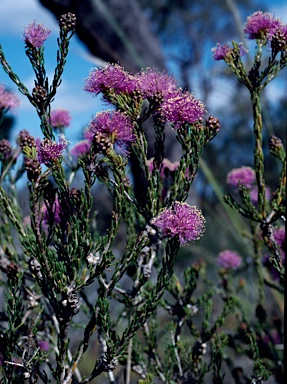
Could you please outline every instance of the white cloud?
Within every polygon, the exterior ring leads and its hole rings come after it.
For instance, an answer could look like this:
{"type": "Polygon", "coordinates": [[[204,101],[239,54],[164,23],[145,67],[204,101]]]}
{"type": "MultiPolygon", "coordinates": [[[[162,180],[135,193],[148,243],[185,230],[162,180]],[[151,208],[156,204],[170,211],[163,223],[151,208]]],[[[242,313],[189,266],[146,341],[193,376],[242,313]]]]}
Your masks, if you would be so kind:
{"type": "Polygon", "coordinates": [[[57,29],[57,23],[53,15],[36,0],[1,0],[0,27],[0,35],[12,35],[17,36],[21,35],[23,28],[28,24],[35,20],[41,24],[43,23],[47,27],[53,30],[57,29]]]}

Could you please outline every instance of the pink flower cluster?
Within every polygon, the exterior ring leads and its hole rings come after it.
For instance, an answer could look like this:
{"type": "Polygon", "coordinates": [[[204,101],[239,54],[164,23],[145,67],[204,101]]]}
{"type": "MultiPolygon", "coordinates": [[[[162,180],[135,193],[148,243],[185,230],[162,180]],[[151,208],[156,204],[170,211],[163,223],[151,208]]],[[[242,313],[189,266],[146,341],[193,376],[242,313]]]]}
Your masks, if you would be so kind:
{"type": "Polygon", "coordinates": [[[17,96],[12,92],[7,90],[4,85],[0,84],[0,112],[4,110],[13,109],[19,106],[20,102],[17,96]]]}
{"type": "Polygon", "coordinates": [[[85,83],[84,90],[90,93],[94,94],[98,94],[107,90],[114,90],[115,93],[118,94],[122,92],[130,93],[134,91],[137,87],[137,78],[125,71],[120,65],[116,64],[108,64],[103,68],[97,69],[93,69],[85,83]]]}
{"type": "Polygon", "coordinates": [[[103,91],[105,99],[109,101],[109,92],[112,91],[116,94],[123,93],[149,100],[153,105],[153,109],[152,113],[158,115],[164,123],[168,122],[172,123],[175,129],[177,129],[186,124],[192,124],[202,118],[205,113],[205,106],[190,93],[178,88],[175,78],[164,72],[162,73],[156,70],[148,69],[137,74],[133,75],[129,73],[118,65],[107,64],[104,68],[93,70],[85,83],[84,90],[93,94],[98,94],[103,91]]]}
{"type": "Polygon", "coordinates": [[[226,269],[231,269],[235,270],[240,266],[242,262],[242,258],[239,256],[237,252],[229,250],[223,250],[225,251],[220,252],[217,259],[217,264],[221,267],[225,268],[226,269]]]}
{"type": "Polygon", "coordinates": [[[256,175],[254,170],[250,167],[246,166],[241,166],[243,167],[233,169],[228,173],[227,178],[227,184],[228,184],[234,187],[238,187],[239,184],[243,185],[247,188],[252,188],[256,180],[256,175]]]}
{"type": "Polygon", "coordinates": [[[197,207],[193,206],[189,206],[188,204],[181,202],[174,202],[172,206],[163,210],[155,217],[151,221],[151,223],[162,231],[163,236],[170,237],[174,237],[178,236],[181,246],[188,242],[198,240],[205,230],[204,226],[205,220],[201,212],[197,207]]]}
{"type": "Polygon", "coordinates": [[[135,76],[138,82],[137,86],[138,90],[144,98],[152,98],[157,97],[160,99],[171,92],[174,92],[178,88],[176,80],[173,76],[168,75],[166,72],[160,72],[156,70],[148,68],[142,71],[137,75],[135,76]]]}
{"type": "Polygon", "coordinates": [[[50,124],[51,124],[53,128],[65,128],[69,126],[71,121],[71,117],[68,111],[63,109],[59,109],[55,110],[52,110],[50,114],[50,124]]]}
{"type": "Polygon", "coordinates": [[[279,30],[283,28],[284,26],[281,20],[266,12],[257,11],[253,14],[247,18],[247,21],[244,28],[244,33],[247,35],[248,39],[263,39],[267,38],[267,40],[271,40],[275,33],[279,30]]]}
{"type": "Polygon", "coordinates": [[[85,132],[85,138],[92,142],[97,132],[104,135],[111,143],[119,147],[123,154],[127,154],[126,147],[128,145],[136,139],[133,133],[133,125],[129,117],[119,111],[112,111],[109,110],[98,113],[96,116],[90,123],[88,128],[85,132]]]}
{"type": "Polygon", "coordinates": [[[159,109],[161,117],[164,122],[169,122],[173,123],[174,128],[177,129],[181,128],[185,123],[192,124],[201,119],[204,115],[206,111],[203,103],[195,98],[193,95],[188,92],[184,92],[180,90],[176,90],[178,91],[172,92],[165,97],[159,109]]]}
{"type": "Polygon", "coordinates": [[[48,165],[52,162],[59,159],[61,157],[64,150],[68,145],[69,142],[67,141],[63,135],[60,135],[60,138],[58,143],[50,140],[46,138],[42,142],[37,144],[38,158],[39,162],[48,165]]]}
{"type": "Polygon", "coordinates": [[[72,155],[76,157],[82,157],[86,156],[89,152],[91,147],[91,141],[86,139],[80,141],[72,148],[70,152],[71,154],[72,155]]]}
{"type": "Polygon", "coordinates": [[[38,343],[39,348],[44,352],[48,352],[49,351],[51,347],[48,341],[43,340],[39,340],[38,343]]]}
{"type": "Polygon", "coordinates": [[[36,24],[35,20],[34,22],[28,25],[24,30],[23,38],[26,43],[31,44],[34,48],[38,48],[42,47],[45,41],[49,36],[51,32],[52,31],[47,28],[45,28],[42,24],[38,24],[36,24]]]}
{"type": "MultiPolygon", "coordinates": [[[[219,43],[217,43],[216,47],[212,48],[213,55],[213,59],[216,60],[223,60],[231,53],[232,53],[234,48],[229,44],[231,43],[227,43],[223,45],[222,45],[219,43]]],[[[243,42],[238,45],[240,57],[241,56],[242,56],[248,52],[246,48],[243,46],[243,42]]]]}
{"type": "MultiPolygon", "coordinates": [[[[259,39],[265,44],[270,40],[272,49],[277,52],[286,49],[287,43],[287,25],[282,22],[279,18],[275,18],[272,14],[266,12],[258,11],[248,17],[245,25],[243,31],[247,38],[251,40],[255,39],[259,39]]],[[[213,55],[213,60],[222,60],[227,59],[229,55],[233,52],[234,48],[229,43],[222,45],[219,43],[212,49],[213,55]]],[[[243,47],[242,43],[239,44],[240,56],[244,55],[248,51],[243,47]]]]}

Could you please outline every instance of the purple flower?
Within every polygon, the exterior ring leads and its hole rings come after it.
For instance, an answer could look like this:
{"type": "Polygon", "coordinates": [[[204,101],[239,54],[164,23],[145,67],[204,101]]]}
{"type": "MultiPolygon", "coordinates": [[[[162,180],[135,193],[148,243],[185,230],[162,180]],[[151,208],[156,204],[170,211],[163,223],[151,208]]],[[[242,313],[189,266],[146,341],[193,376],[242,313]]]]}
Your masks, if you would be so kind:
{"type": "Polygon", "coordinates": [[[70,152],[73,156],[78,157],[83,157],[89,153],[91,146],[91,141],[90,141],[86,139],[86,140],[79,141],[71,150],[70,152]]]}
{"type": "Polygon", "coordinates": [[[48,352],[50,349],[50,345],[48,341],[43,340],[39,340],[38,343],[39,348],[44,352],[48,352]]]}
{"type": "Polygon", "coordinates": [[[63,135],[60,135],[60,138],[58,143],[52,141],[46,138],[39,144],[38,145],[38,158],[39,162],[48,165],[52,162],[60,158],[61,157],[64,150],[68,145],[69,142],[67,141],[63,135]]]}
{"type": "Polygon", "coordinates": [[[201,212],[197,207],[193,206],[189,206],[188,204],[181,202],[174,202],[172,206],[163,210],[155,217],[151,220],[151,224],[159,228],[162,232],[164,236],[169,237],[173,237],[178,236],[180,242],[180,246],[190,241],[194,241],[200,238],[203,233],[205,229],[204,226],[205,220],[201,212]]]}
{"type": "Polygon", "coordinates": [[[121,149],[124,154],[127,154],[125,147],[136,139],[133,133],[133,125],[129,117],[119,111],[113,111],[108,110],[98,113],[96,116],[90,123],[88,128],[85,133],[85,138],[91,141],[93,141],[97,133],[100,133],[102,138],[103,137],[107,138],[111,143],[111,144],[115,144],[121,149]]]}
{"type": "Polygon", "coordinates": [[[247,188],[252,188],[252,187],[256,180],[256,175],[254,170],[250,167],[246,166],[241,166],[243,167],[233,169],[228,173],[227,178],[227,184],[228,184],[234,187],[238,187],[239,184],[243,185],[247,188]]]}
{"type": "Polygon", "coordinates": [[[275,34],[276,30],[282,26],[280,19],[275,19],[274,16],[269,13],[265,12],[257,11],[247,18],[247,21],[244,28],[244,33],[247,35],[248,39],[252,39],[271,40],[272,36],[275,34]]]}
{"type": "Polygon", "coordinates": [[[201,119],[206,111],[203,103],[195,98],[193,95],[188,92],[183,92],[179,89],[166,95],[159,109],[160,115],[163,122],[168,122],[172,123],[175,129],[179,129],[185,124],[192,124],[201,119]]]}
{"type": "Polygon", "coordinates": [[[241,56],[245,55],[248,51],[243,45],[242,41],[241,43],[238,44],[239,52],[240,56],[241,56]]]}
{"type": "Polygon", "coordinates": [[[113,90],[117,94],[123,92],[130,93],[136,89],[137,85],[137,79],[126,71],[125,72],[124,68],[117,64],[106,64],[105,68],[101,68],[92,70],[88,78],[85,83],[84,90],[90,93],[94,94],[98,94],[107,90],[113,90]]]}
{"type": "Polygon", "coordinates": [[[225,59],[225,58],[228,54],[232,52],[232,46],[231,48],[229,43],[222,45],[218,42],[216,46],[217,47],[212,48],[213,55],[213,59],[216,60],[221,60],[225,59]]]}
{"type": "MultiPolygon", "coordinates": [[[[232,53],[234,48],[229,44],[231,43],[227,43],[223,45],[222,45],[219,43],[217,43],[216,47],[212,48],[213,55],[213,59],[216,60],[223,60],[231,53],[232,53]]],[[[247,53],[247,51],[243,45],[243,43],[239,43],[238,47],[240,56],[242,56],[247,53]]]]}
{"type": "Polygon", "coordinates": [[[242,259],[238,254],[237,252],[229,250],[225,250],[221,252],[220,252],[217,259],[217,264],[221,267],[228,269],[232,269],[235,270],[241,265],[242,259]]]}
{"type": "Polygon", "coordinates": [[[71,117],[68,111],[63,109],[60,109],[56,110],[52,110],[50,114],[50,124],[51,124],[53,128],[63,128],[68,127],[71,121],[71,117]]]}
{"type": "Polygon", "coordinates": [[[177,84],[176,80],[173,76],[169,76],[166,72],[162,72],[162,73],[157,70],[151,69],[149,68],[143,71],[138,75],[137,74],[139,91],[144,97],[148,98],[157,97],[162,98],[166,94],[176,90],[177,88],[177,84]]]}
{"type": "Polygon", "coordinates": [[[24,30],[24,35],[23,33],[24,40],[27,44],[31,44],[34,48],[39,48],[43,45],[45,41],[49,36],[51,32],[48,28],[45,28],[42,24],[38,24],[37,25],[35,21],[34,22],[28,25],[24,30]]]}
{"type": "Polygon", "coordinates": [[[13,109],[19,106],[20,102],[17,96],[12,92],[5,89],[4,85],[0,84],[0,113],[4,110],[13,109]]]}

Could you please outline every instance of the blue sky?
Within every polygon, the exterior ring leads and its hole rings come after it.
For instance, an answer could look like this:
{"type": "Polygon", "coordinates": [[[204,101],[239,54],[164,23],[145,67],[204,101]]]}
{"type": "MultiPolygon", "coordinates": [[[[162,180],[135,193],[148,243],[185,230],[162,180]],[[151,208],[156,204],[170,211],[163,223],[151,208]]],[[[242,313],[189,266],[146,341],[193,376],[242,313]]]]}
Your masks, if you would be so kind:
{"type": "MultiPolygon", "coordinates": [[[[22,39],[23,29],[26,25],[34,21],[43,24],[53,31],[45,44],[46,72],[51,79],[56,63],[56,57],[58,29],[58,24],[49,12],[36,0],[1,0],[0,13],[0,41],[7,59],[14,70],[30,91],[33,87],[33,72],[24,51],[24,43],[22,39]]],[[[94,98],[82,91],[84,80],[88,77],[90,70],[100,62],[89,55],[88,51],[74,35],[72,39],[66,67],[64,72],[63,81],[51,108],[63,108],[70,111],[72,118],[71,127],[67,129],[67,138],[75,143],[94,114],[104,108],[99,97],[94,98]]],[[[17,92],[22,103],[16,112],[16,120],[12,135],[14,139],[21,129],[26,129],[37,137],[41,137],[37,113],[24,96],[17,92]]],[[[287,5],[286,0],[275,0],[271,1],[265,0],[260,8],[263,10],[267,9],[286,22],[287,18],[287,5]]],[[[16,88],[4,71],[0,67],[0,81],[11,89],[16,92],[16,88]]],[[[273,91],[270,85],[270,92],[284,92],[284,88],[274,84],[273,91]]],[[[210,100],[219,100],[217,96],[210,100]]]]}
{"type": "MultiPolygon", "coordinates": [[[[34,73],[24,50],[24,43],[22,39],[23,29],[26,25],[36,20],[37,23],[43,24],[53,32],[45,43],[45,53],[46,71],[49,78],[52,78],[56,64],[56,60],[58,29],[58,24],[51,14],[35,0],[1,0],[0,12],[0,41],[6,58],[14,71],[31,92],[34,85],[34,73]]],[[[72,117],[71,127],[67,129],[67,136],[72,142],[76,140],[80,133],[96,112],[102,109],[102,104],[99,97],[95,99],[83,91],[84,80],[88,77],[90,70],[98,63],[95,58],[91,57],[87,50],[75,35],[71,40],[67,63],[64,72],[63,79],[51,108],[63,108],[69,110],[72,117]]],[[[18,92],[16,87],[8,77],[1,67],[0,69],[0,83],[4,84],[12,90],[16,92],[21,101],[21,105],[15,112],[16,120],[12,135],[14,140],[17,133],[22,129],[26,129],[37,137],[41,137],[39,125],[39,119],[35,110],[24,96],[18,92]]]]}

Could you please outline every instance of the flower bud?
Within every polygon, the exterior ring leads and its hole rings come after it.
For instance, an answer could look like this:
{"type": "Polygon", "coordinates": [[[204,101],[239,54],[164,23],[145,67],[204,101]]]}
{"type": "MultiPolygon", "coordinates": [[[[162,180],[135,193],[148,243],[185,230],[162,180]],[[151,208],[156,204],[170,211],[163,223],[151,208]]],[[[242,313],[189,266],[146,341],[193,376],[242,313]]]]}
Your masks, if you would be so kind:
{"type": "Polygon", "coordinates": [[[101,152],[105,153],[112,145],[112,143],[109,137],[105,134],[101,132],[96,132],[94,138],[93,142],[96,152],[101,152]]]}
{"type": "Polygon", "coordinates": [[[25,161],[25,168],[27,172],[27,176],[29,181],[36,181],[41,174],[42,171],[41,166],[38,160],[36,159],[32,159],[26,158],[25,161]]]}
{"type": "Polygon", "coordinates": [[[273,54],[276,54],[281,51],[286,50],[287,46],[287,34],[283,34],[282,31],[278,30],[273,36],[271,42],[271,46],[273,54]]]}
{"type": "Polygon", "coordinates": [[[33,89],[32,93],[33,99],[37,106],[44,106],[47,101],[47,93],[46,88],[45,90],[42,86],[38,86],[38,85],[33,89]]]}
{"type": "Polygon", "coordinates": [[[11,158],[12,156],[12,147],[9,141],[5,139],[1,139],[3,140],[0,140],[0,160],[4,160],[5,161],[11,158]]]}
{"type": "Polygon", "coordinates": [[[60,16],[59,22],[60,28],[64,29],[68,32],[74,30],[76,25],[76,18],[75,14],[69,12],[60,16]]]}

